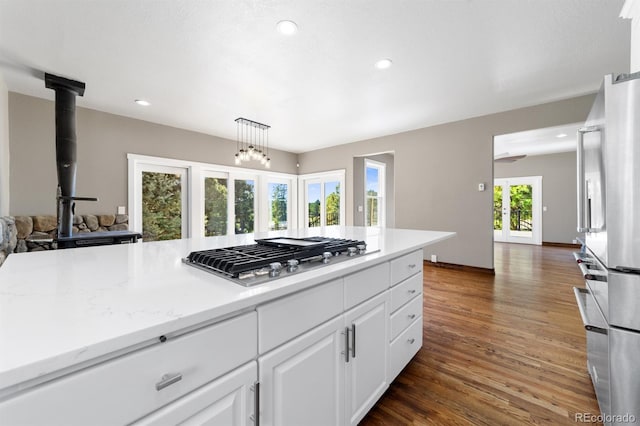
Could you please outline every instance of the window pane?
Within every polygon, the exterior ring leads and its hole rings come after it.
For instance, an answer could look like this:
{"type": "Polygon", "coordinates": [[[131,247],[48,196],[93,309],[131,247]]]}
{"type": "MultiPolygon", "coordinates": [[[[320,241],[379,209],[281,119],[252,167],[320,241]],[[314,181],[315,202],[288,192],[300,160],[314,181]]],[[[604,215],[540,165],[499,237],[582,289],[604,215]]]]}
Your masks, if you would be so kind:
{"type": "Polygon", "coordinates": [[[144,241],[167,240],[182,238],[182,187],[180,174],[151,172],[142,172],[142,232],[144,241]]]}
{"type": "Polygon", "coordinates": [[[519,231],[532,232],[532,185],[510,185],[510,210],[511,214],[510,221],[510,231],[519,231]]]}
{"type": "Polygon", "coordinates": [[[366,167],[366,181],[367,195],[375,196],[379,195],[380,191],[379,184],[379,168],[366,167]]]}
{"type": "Polygon", "coordinates": [[[502,223],[502,193],[503,189],[502,186],[494,186],[494,230],[503,230],[502,223]]]}
{"type": "Polygon", "coordinates": [[[325,226],[340,225],[340,186],[339,182],[335,181],[336,182],[325,182],[325,226]]]}
{"type": "Polygon", "coordinates": [[[288,185],[280,183],[268,183],[269,197],[269,230],[281,230],[288,229],[287,213],[288,193],[288,185]]]}
{"type": "Polygon", "coordinates": [[[317,227],[321,225],[320,216],[320,209],[321,187],[320,183],[315,183],[313,184],[308,184],[307,188],[308,204],[309,227],[317,227]]]}
{"type": "Polygon", "coordinates": [[[226,235],[227,231],[227,204],[228,196],[227,179],[219,178],[205,178],[204,211],[204,218],[205,236],[213,236],[226,235]]]}
{"type": "Polygon", "coordinates": [[[379,201],[377,197],[367,197],[366,202],[367,203],[366,208],[365,226],[379,226],[379,201]]]}
{"type": "Polygon", "coordinates": [[[235,234],[254,233],[254,191],[255,185],[253,180],[235,180],[235,234]]]}

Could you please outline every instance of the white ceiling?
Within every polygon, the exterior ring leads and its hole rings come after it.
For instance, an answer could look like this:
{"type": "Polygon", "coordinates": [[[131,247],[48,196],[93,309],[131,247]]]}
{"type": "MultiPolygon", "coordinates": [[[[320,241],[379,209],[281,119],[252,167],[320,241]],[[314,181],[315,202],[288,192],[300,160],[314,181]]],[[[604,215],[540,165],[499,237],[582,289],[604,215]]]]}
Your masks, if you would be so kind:
{"type": "Polygon", "coordinates": [[[494,139],[494,159],[524,155],[540,155],[576,151],[577,131],[585,123],[574,123],[565,125],[495,136],[494,139]]]}
{"type": "Polygon", "coordinates": [[[38,77],[45,71],[86,82],[85,96],[77,101],[80,106],[234,139],[236,131],[234,119],[241,116],[271,125],[270,146],[296,153],[589,93],[597,90],[603,74],[629,71],[630,21],[618,18],[624,0],[207,0],[0,0],[0,69],[9,90],[53,100],[53,94],[38,77]],[[289,38],[276,32],[276,22],[285,19],[296,21],[300,31],[289,38]],[[382,58],[392,58],[394,65],[388,70],[376,70],[373,63],[382,58]],[[153,105],[144,108],[133,103],[136,98],[148,99],[153,105]]]}

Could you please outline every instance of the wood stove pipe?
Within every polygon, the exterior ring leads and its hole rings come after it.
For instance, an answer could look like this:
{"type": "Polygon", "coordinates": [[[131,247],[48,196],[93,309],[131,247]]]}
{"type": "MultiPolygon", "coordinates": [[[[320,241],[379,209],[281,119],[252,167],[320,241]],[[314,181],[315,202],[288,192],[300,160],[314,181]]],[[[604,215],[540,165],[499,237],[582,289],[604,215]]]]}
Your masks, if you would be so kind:
{"type": "Polygon", "coordinates": [[[75,197],[76,183],[77,161],[76,150],[77,146],[76,137],[76,119],[75,115],[76,101],[76,96],[83,96],[85,88],[85,83],[45,73],[45,87],[55,91],[56,153],[56,160],[58,181],[57,202],[58,228],[58,237],[68,237],[72,236],[73,216],[75,208],[75,200],[97,201],[97,198],[75,197]]]}

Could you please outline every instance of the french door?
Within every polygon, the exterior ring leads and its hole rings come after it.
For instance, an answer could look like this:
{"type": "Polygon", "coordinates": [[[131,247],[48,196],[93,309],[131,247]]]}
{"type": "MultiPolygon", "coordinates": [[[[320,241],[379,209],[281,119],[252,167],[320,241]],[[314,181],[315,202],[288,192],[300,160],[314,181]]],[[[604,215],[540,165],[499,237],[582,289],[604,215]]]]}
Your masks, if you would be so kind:
{"type": "Polygon", "coordinates": [[[186,168],[155,165],[140,165],[139,172],[135,177],[136,181],[135,189],[137,197],[140,201],[141,208],[137,210],[135,220],[142,232],[142,239],[146,241],[167,240],[185,238],[189,236],[188,207],[188,174],[186,168]]]}
{"type": "Polygon", "coordinates": [[[301,208],[299,217],[304,218],[304,226],[309,228],[341,225],[345,225],[345,203],[343,194],[344,188],[344,171],[338,171],[334,172],[328,172],[306,175],[300,175],[299,179],[301,183],[303,204],[301,208]]]}
{"type": "Polygon", "coordinates": [[[542,176],[524,177],[494,179],[494,241],[533,244],[540,245],[542,241],[542,176]]]}

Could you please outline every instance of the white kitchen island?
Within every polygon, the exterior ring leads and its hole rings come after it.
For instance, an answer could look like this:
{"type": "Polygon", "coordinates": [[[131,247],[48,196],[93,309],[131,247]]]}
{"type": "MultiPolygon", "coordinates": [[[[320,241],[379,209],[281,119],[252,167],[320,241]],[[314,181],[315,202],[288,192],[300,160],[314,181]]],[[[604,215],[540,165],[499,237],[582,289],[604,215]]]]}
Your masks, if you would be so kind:
{"type": "Polygon", "coordinates": [[[189,424],[255,424],[267,425],[355,424],[363,417],[422,344],[422,247],[456,235],[448,232],[340,227],[259,234],[260,238],[283,235],[296,237],[321,236],[366,240],[368,254],[248,288],[181,263],[191,251],[253,243],[254,234],[73,249],[10,255],[0,271],[0,424],[176,424],[184,420],[189,424]]]}

